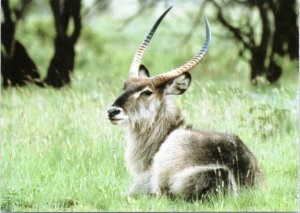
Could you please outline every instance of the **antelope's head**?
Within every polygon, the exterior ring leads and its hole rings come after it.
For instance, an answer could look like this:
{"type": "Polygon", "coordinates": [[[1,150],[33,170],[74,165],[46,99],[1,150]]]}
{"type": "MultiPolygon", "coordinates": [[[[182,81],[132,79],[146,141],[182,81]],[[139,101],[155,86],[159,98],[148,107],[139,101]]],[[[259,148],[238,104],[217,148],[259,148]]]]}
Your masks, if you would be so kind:
{"type": "Polygon", "coordinates": [[[156,76],[150,77],[148,69],[144,65],[140,64],[144,53],[147,48],[152,37],[163,18],[168,13],[171,8],[170,6],[159,18],[155,23],[143,42],[139,47],[134,57],[130,68],[128,80],[125,81],[123,92],[107,110],[108,119],[114,124],[119,124],[124,123],[132,119],[138,119],[155,117],[159,111],[160,107],[165,101],[167,96],[172,95],[179,95],[184,93],[189,87],[191,80],[190,70],[198,64],[208,50],[210,39],[210,27],[207,19],[205,17],[206,31],[206,39],[204,45],[194,58],[178,68],[156,76]]]}

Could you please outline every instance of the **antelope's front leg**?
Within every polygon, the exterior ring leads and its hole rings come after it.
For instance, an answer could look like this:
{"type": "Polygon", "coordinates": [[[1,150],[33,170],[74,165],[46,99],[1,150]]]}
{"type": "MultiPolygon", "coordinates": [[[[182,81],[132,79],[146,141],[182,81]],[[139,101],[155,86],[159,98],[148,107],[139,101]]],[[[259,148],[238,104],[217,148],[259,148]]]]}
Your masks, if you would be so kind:
{"type": "Polygon", "coordinates": [[[135,197],[140,194],[147,194],[151,192],[150,179],[150,173],[148,172],[144,172],[146,173],[139,175],[141,176],[135,177],[134,182],[131,186],[127,194],[128,196],[135,197]]]}

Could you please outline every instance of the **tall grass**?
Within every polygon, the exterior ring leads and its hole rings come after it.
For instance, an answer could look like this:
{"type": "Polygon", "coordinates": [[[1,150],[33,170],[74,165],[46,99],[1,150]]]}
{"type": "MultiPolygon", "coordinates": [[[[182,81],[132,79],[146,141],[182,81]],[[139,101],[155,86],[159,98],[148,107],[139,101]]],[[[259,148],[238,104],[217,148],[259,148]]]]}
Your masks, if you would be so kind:
{"type": "MultiPolygon", "coordinates": [[[[241,190],[238,196],[213,197],[211,202],[187,203],[179,198],[172,200],[165,197],[153,197],[142,195],[136,198],[127,197],[125,193],[132,180],[126,169],[124,161],[124,134],[119,127],[111,125],[105,118],[105,106],[111,103],[119,95],[135,50],[154,20],[151,16],[147,18],[141,17],[122,31],[118,30],[121,25],[114,19],[107,15],[85,25],[77,49],[76,65],[71,86],[58,90],[49,88],[41,89],[32,85],[25,88],[11,88],[2,91],[1,98],[1,210],[6,211],[269,211],[296,211],[298,207],[298,121],[297,64],[284,59],[285,68],[282,79],[276,85],[269,85],[263,82],[254,88],[248,81],[249,71],[246,64],[236,57],[236,45],[214,36],[218,27],[213,25],[213,41],[208,54],[200,65],[192,71],[193,80],[190,88],[184,95],[175,98],[182,109],[187,123],[191,123],[198,128],[235,133],[239,135],[259,160],[265,177],[265,189],[254,188],[241,190]]],[[[184,21],[180,22],[170,14],[156,34],[149,49],[145,55],[144,62],[154,74],[174,68],[190,58],[198,49],[204,39],[203,24],[192,40],[185,44],[178,42],[185,32],[184,21]]],[[[19,27],[18,35],[22,35],[21,40],[29,49],[30,54],[38,64],[44,77],[53,52],[51,40],[54,32],[43,32],[45,26],[52,24],[50,18],[31,17],[19,27]],[[33,32],[39,31],[44,39],[36,39],[33,32]]]]}

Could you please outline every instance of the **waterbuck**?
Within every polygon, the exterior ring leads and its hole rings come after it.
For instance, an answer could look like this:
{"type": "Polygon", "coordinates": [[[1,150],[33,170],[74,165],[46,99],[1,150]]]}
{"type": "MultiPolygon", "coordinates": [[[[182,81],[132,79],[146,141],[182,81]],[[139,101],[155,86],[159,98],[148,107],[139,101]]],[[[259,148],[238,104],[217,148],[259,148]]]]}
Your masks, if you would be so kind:
{"type": "Polygon", "coordinates": [[[129,192],[132,196],[140,193],[178,195],[186,199],[201,199],[207,197],[208,193],[225,192],[229,190],[237,194],[237,186],[251,186],[263,179],[256,158],[240,139],[235,135],[197,130],[185,125],[180,111],[170,96],[183,94],[189,87],[191,80],[190,70],[198,64],[207,51],[210,43],[211,34],[208,20],[205,17],[206,31],[206,40],[202,48],[193,59],[178,68],[150,78],[147,68],[141,62],[144,53],[153,35],[161,21],[171,8],[171,7],[160,16],[143,42],[139,47],[135,55],[130,68],[128,80],[124,83],[124,91],[107,110],[107,116],[112,124],[123,124],[127,130],[126,157],[127,167],[135,180],[129,192]]]}

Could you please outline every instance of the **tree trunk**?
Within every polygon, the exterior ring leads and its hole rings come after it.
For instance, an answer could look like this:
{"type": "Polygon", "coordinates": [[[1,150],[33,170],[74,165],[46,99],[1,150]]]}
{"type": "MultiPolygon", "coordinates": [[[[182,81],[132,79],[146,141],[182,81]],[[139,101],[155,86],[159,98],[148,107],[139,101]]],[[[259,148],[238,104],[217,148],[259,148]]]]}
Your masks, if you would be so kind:
{"type": "Polygon", "coordinates": [[[274,16],[275,21],[274,26],[275,24],[275,29],[273,41],[273,52],[278,54],[283,57],[286,53],[289,55],[291,59],[298,59],[298,36],[297,17],[296,8],[295,10],[296,0],[289,0],[288,2],[282,1],[277,1],[273,3],[272,11],[274,16]],[[287,48],[284,48],[285,44],[287,44],[287,48]]]}
{"type": "Polygon", "coordinates": [[[36,66],[32,60],[29,56],[26,50],[23,45],[19,42],[15,41],[14,49],[12,57],[9,57],[5,56],[2,52],[1,57],[1,73],[3,77],[3,85],[5,88],[9,86],[22,86],[26,85],[27,82],[33,82],[39,86],[44,86],[43,82],[40,80],[40,76],[39,74],[36,66]]]}
{"type": "Polygon", "coordinates": [[[252,83],[256,83],[257,77],[262,76],[265,71],[264,60],[263,54],[262,53],[259,48],[256,48],[252,50],[251,51],[250,67],[251,71],[251,81],[252,83]]]}
{"type": "Polygon", "coordinates": [[[81,28],[81,19],[80,15],[81,1],[79,0],[63,0],[63,8],[61,8],[60,0],[50,0],[51,7],[54,17],[56,32],[56,37],[54,41],[55,51],[48,68],[48,73],[45,81],[47,84],[56,88],[60,88],[70,83],[71,79],[71,73],[74,67],[75,53],[75,44],[79,37],[81,28]],[[67,31],[69,23],[71,18],[73,18],[74,24],[74,30],[71,35],[67,35],[67,31]]]}
{"type": "MultiPolygon", "coordinates": [[[[17,19],[16,21],[12,21],[11,10],[9,4],[9,0],[1,0],[1,6],[3,11],[4,17],[4,21],[1,25],[1,32],[2,30],[1,39],[1,44],[3,45],[3,49],[1,51],[1,74],[3,78],[3,85],[5,88],[9,86],[21,86],[26,85],[27,82],[33,82],[40,86],[43,86],[38,70],[35,64],[28,54],[25,48],[19,41],[15,39],[15,31],[17,19]]],[[[15,14],[19,19],[22,15],[22,13],[18,14],[20,15],[15,14]]]]}

